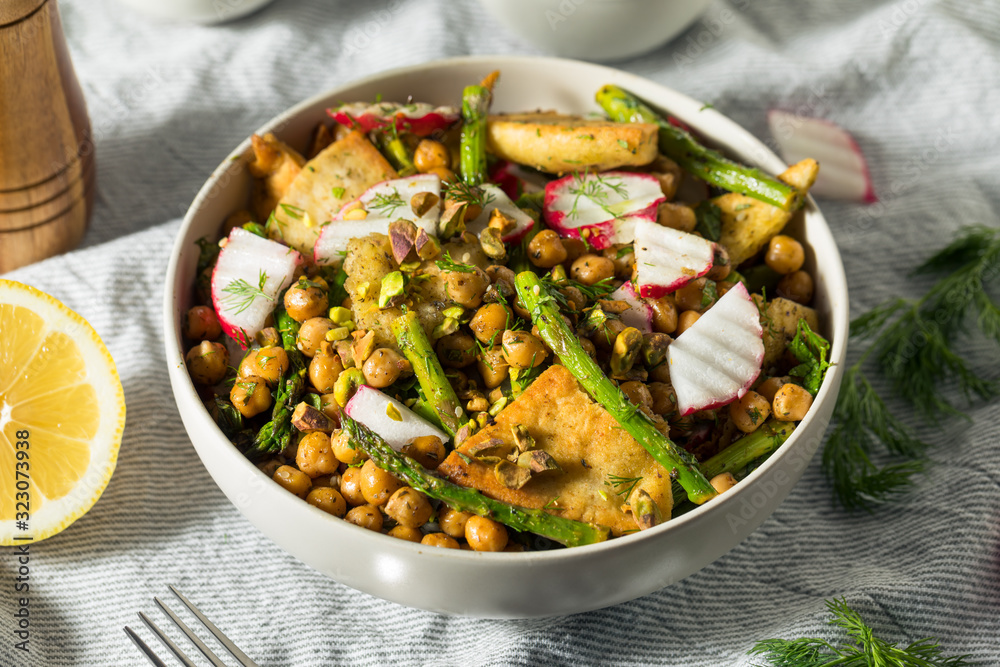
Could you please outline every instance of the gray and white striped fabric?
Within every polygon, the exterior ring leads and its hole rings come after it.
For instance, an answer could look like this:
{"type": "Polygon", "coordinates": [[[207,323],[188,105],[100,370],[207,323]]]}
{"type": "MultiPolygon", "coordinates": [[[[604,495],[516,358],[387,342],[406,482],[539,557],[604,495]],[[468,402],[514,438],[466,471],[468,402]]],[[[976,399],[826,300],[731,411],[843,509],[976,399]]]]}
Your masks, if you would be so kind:
{"type": "MultiPolygon", "coordinates": [[[[64,0],[61,4],[66,33],[97,136],[98,196],[92,226],[80,250],[4,276],[35,285],[67,303],[93,324],[115,356],[126,391],[129,415],[117,471],[97,506],[64,533],[31,547],[31,653],[14,650],[16,565],[12,551],[0,550],[0,665],[132,665],[141,661],[121,629],[172,583],[187,591],[232,639],[263,665],[577,665],[582,664],[747,665],[746,650],[761,637],[830,636],[823,599],[844,596],[886,639],[903,642],[936,635],[948,653],[969,653],[983,664],[1000,665],[1000,404],[974,405],[970,422],[953,423],[944,431],[924,430],[914,415],[906,417],[934,445],[934,466],[905,499],[871,514],[848,515],[836,507],[816,460],[776,514],[732,552],[687,580],[633,602],[577,616],[526,621],[479,621],[445,617],[385,603],[330,581],[281,551],[248,524],[212,483],[187,440],[171,398],[162,350],[160,307],[162,280],[177,221],[210,171],[247,134],[277,112],[316,92],[387,68],[463,54],[535,53],[468,0],[340,1],[280,0],[251,17],[218,28],[155,24],[110,0],[64,0]]],[[[870,206],[821,201],[844,256],[855,314],[889,296],[918,294],[927,283],[906,278],[908,270],[966,223],[998,224],[1000,153],[1000,7],[989,0],[717,1],[697,24],[671,44],[620,66],[702,99],[766,139],[765,111],[775,106],[828,117],[853,132],[868,158],[881,204],[870,206]]],[[[997,349],[983,345],[976,365],[996,370],[997,349]]]]}

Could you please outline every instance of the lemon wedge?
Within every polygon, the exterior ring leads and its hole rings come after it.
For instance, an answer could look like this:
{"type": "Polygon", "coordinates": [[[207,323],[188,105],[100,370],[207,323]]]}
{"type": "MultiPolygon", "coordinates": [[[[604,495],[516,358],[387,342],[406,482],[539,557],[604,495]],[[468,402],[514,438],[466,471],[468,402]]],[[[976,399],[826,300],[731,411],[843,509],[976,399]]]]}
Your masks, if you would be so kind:
{"type": "Polygon", "coordinates": [[[116,464],[126,413],[124,394],[113,359],[94,329],[80,316],[50,296],[26,284],[0,279],[0,546],[42,540],[60,532],[92,507],[108,484],[116,464]]]}

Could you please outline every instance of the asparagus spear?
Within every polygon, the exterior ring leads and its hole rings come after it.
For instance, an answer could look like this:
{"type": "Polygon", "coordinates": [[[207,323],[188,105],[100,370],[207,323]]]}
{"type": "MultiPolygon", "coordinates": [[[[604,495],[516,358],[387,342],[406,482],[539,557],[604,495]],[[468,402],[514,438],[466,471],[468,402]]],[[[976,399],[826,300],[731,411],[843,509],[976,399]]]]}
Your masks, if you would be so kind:
{"type": "Polygon", "coordinates": [[[275,312],[275,320],[282,339],[282,344],[290,363],[289,370],[280,378],[274,397],[274,405],[272,411],[272,419],[261,428],[254,440],[253,446],[245,453],[249,456],[280,452],[290,444],[292,434],[291,417],[295,407],[304,392],[306,368],[301,352],[296,348],[296,338],[300,324],[290,317],[284,307],[280,306],[275,312]]]}
{"type": "Polygon", "coordinates": [[[379,467],[391,473],[413,488],[458,510],[494,519],[516,530],[535,533],[570,547],[605,541],[608,537],[608,529],[592,524],[567,519],[550,514],[541,509],[529,509],[507,504],[483,495],[476,490],[460,486],[438,477],[393,450],[378,434],[343,414],[342,425],[355,445],[361,447],[379,467]]]}
{"type": "Polygon", "coordinates": [[[463,124],[460,137],[460,168],[462,180],[469,186],[479,185],[487,180],[486,135],[487,116],[492,99],[492,90],[499,73],[493,72],[478,85],[466,86],[463,92],[462,109],[463,124]]]}
{"type": "MultiPolygon", "coordinates": [[[[756,430],[733,443],[712,457],[701,463],[701,470],[708,480],[722,473],[737,473],[755,461],[776,451],[788,438],[795,429],[795,422],[782,422],[772,419],[764,423],[756,430]]],[[[675,506],[684,500],[684,490],[674,483],[673,493],[675,506]]]]}
{"type": "Polygon", "coordinates": [[[400,177],[403,177],[418,173],[413,161],[412,156],[410,152],[398,135],[393,127],[390,131],[378,132],[376,135],[379,146],[400,177]]]}
{"type": "Polygon", "coordinates": [[[515,281],[518,294],[527,310],[531,312],[533,323],[538,327],[540,336],[559,358],[562,363],[577,379],[588,393],[612,415],[682,486],[693,503],[701,504],[718,494],[699,469],[696,461],[655,428],[651,420],[626,398],[619,388],[605,376],[598,366],[581,347],[574,333],[560,316],[555,298],[551,296],[536,274],[527,271],[518,274],[515,281]]]}
{"type": "Polygon", "coordinates": [[[441,426],[448,434],[454,437],[462,425],[461,417],[463,413],[460,403],[414,311],[410,311],[393,321],[392,330],[403,353],[410,362],[424,395],[428,399],[441,426]]]}
{"type": "Polygon", "coordinates": [[[659,128],[659,151],[669,157],[690,173],[713,185],[758,199],[788,211],[798,208],[803,200],[796,188],[768,176],[756,169],[744,166],[727,159],[717,152],[702,146],[686,131],[671,124],[634,96],[615,85],[608,84],[596,93],[596,99],[611,119],[620,122],[641,122],[657,124],[659,128]]]}

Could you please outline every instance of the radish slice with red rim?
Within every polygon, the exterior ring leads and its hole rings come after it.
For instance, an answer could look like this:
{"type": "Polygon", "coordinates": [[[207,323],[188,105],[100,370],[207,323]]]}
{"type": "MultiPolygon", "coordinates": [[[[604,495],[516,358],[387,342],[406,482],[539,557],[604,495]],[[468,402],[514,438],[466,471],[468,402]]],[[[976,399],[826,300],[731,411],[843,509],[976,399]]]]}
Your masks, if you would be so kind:
{"type": "Polygon", "coordinates": [[[252,342],[253,338],[263,327],[266,319],[276,306],[278,297],[292,282],[296,268],[304,260],[298,252],[280,243],[266,239],[241,228],[234,228],[220,251],[212,276],[211,287],[213,305],[224,332],[245,348],[252,342]]]}
{"type": "Polygon", "coordinates": [[[867,162],[858,144],[851,134],[831,121],[773,109],[768,114],[769,127],[784,160],[791,165],[809,157],[814,159],[822,166],[811,192],[817,196],[868,203],[878,201],[874,191],[867,162]]]}
{"type": "Polygon", "coordinates": [[[467,230],[477,235],[487,227],[493,211],[497,209],[515,221],[515,228],[502,236],[502,240],[507,243],[519,241],[535,226],[535,220],[516,205],[501,187],[491,184],[484,184],[479,186],[484,204],[482,211],[479,216],[465,226],[467,230]]]}
{"type": "Polygon", "coordinates": [[[656,221],[658,205],[666,200],[658,180],[652,175],[632,172],[613,171],[596,174],[573,174],[546,184],[543,208],[546,224],[565,238],[582,238],[594,249],[604,249],[615,243],[629,243],[633,241],[635,224],[640,220],[656,221]]]}
{"type": "Polygon", "coordinates": [[[388,233],[390,223],[401,218],[410,220],[429,234],[435,234],[440,214],[441,185],[440,178],[433,174],[419,174],[413,176],[385,181],[371,187],[355,200],[345,205],[322,229],[313,249],[314,260],[317,264],[326,265],[337,263],[341,260],[350,239],[362,237],[372,233],[388,233]],[[424,191],[438,197],[439,203],[418,217],[412,206],[413,196],[424,191]],[[367,212],[367,216],[360,220],[344,220],[345,213],[356,207],[357,202],[361,204],[367,212]]]}
{"type": "Polygon", "coordinates": [[[668,346],[668,360],[671,383],[676,393],[681,416],[725,405],[745,395],[758,376],[764,356],[763,334],[758,308],[741,282],[737,284],[668,346]]]}
{"type": "Polygon", "coordinates": [[[445,433],[412,411],[399,401],[370,386],[361,385],[345,407],[346,414],[354,420],[363,424],[381,436],[397,452],[417,438],[425,436],[435,436],[448,443],[449,438],[445,433]]]}
{"type": "Polygon", "coordinates": [[[448,106],[436,107],[426,103],[403,104],[392,102],[380,102],[372,104],[358,102],[345,104],[327,110],[328,114],[340,124],[352,129],[359,129],[364,132],[381,129],[395,125],[396,130],[409,132],[418,136],[426,136],[434,132],[447,129],[459,119],[460,115],[458,108],[448,106]]]}
{"type": "Polygon", "coordinates": [[[610,294],[607,298],[611,300],[620,300],[629,304],[629,309],[621,313],[620,318],[626,326],[633,327],[644,333],[652,332],[653,311],[651,306],[637,295],[631,282],[626,281],[614,292],[610,294]]]}
{"type": "Polygon", "coordinates": [[[636,223],[634,250],[636,266],[636,279],[639,295],[643,297],[658,298],[682,287],[691,281],[708,273],[713,266],[716,244],[699,236],[659,225],[655,222],[641,221],[636,223]]]}

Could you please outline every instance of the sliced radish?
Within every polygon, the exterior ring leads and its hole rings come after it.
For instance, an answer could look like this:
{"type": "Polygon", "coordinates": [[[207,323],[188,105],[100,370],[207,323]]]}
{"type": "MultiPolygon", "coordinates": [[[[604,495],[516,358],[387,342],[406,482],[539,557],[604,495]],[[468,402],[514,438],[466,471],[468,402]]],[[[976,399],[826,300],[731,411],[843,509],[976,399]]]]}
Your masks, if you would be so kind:
{"type": "Polygon", "coordinates": [[[653,308],[637,294],[631,282],[625,281],[619,289],[609,295],[608,299],[624,301],[629,304],[630,308],[620,314],[621,320],[626,326],[633,327],[644,333],[652,332],[653,308]]]}
{"type": "Polygon", "coordinates": [[[666,200],[658,181],[653,175],[631,172],[613,171],[596,174],[575,174],[553,181],[546,185],[543,209],[546,223],[563,237],[582,238],[595,249],[604,249],[615,243],[631,243],[634,239],[634,227],[638,220],[656,221],[658,205],[666,200]]]}
{"type": "Polygon", "coordinates": [[[535,220],[516,205],[501,187],[491,184],[484,184],[479,187],[483,194],[484,207],[479,216],[465,226],[467,230],[477,235],[487,227],[490,217],[495,209],[514,219],[515,223],[515,228],[502,236],[502,240],[507,243],[519,241],[535,226],[535,220]]]}
{"type": "Polygon", "coordinates": [[[866,160],[854,138],[843,128],[826,119],[807,117],[785,111],[773,110],[768,113],[768,121],[771,133],[778,145],[780,153],[787,163],[793,164],[810,157],[819,162],[822,168],[810,192],[820,196],[859,202],[872,203],[877,201],[866,160]]]}
{"type": "Polygon", "coordinates": [[[344,104],[327,110],[328,114],[340,124],[352,129],[357,128],[364,132],[385,128],[395,124],[396,130],[409,132],[418,136],[427,136],[435,131],[447,129],[459,119],[460,113],[458,109],[448,106],[436,107],[426,103],[401,104],[393,102],[380,102],[372,104],[357,102],[344,104]]]}
{"type": "Polygon", "coordinates": [[[436,224],[440,216],[440,205],[434,205],[422,215],[418,216],[413,208],[413,197],[419,193],[431,193],[441,200],[441,182],[439,177],[433,174],[420,174],[412,176],[380,182],[367,190],[355,200],[345,205],[322,229],[313,249],[314,260],[317,264],[326,265],[339,262],[347,248],[350,239],[374,233],[387,234],[391,222],[403,218],[413,222],[429,234],[436,234],[436,224]],[[359,202],[368,215],[362,220],[343,219],[348,212],[356,208],[359,202]]]}
{"type": "Polygon", "coordinates": [[[363,424],[378,434],[397,451],[417,438],[425,436],[436,436],[446,443],[449,439],[446,434],[413,412],[402,403],[367,385],[361,385],[345,407],[346,415],[363,424]]]}
{"type": "Polygon", "coordinates": [[[212,276],[211,287],[213,304],[224,332],[246,348],[263,326],[267,316],[276,308],[278,295],[292,283],[296,267],[303,262],[302,256],[292,248],[237,227],[233,229],[220,253],[212,276]]]}
{"type": "Polygon", "coordinates": [[[636,265],[636,280],[639,288],[638,292],[641,297],[657,298],[676,290],[693,280],[706,274],[712,268],[716,244],[701,237],[643,220],[636,223],[634,249],[636,265]]]}
{"type": "Polygon", "coordinates": [[[721,406],[743,396],[759,375],[764,352],[759,310],[742,283],[738,283],[692,325],[668,346],[668,359],[671,383],[675,390],[681,415],[688,415],[697,411],[721,406]]]}

